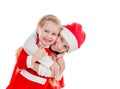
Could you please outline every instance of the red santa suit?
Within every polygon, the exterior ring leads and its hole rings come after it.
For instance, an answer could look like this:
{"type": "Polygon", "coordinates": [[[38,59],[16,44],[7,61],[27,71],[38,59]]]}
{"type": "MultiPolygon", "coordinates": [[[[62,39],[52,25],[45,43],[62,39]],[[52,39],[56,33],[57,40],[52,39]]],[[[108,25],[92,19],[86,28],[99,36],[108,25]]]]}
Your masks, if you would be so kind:
{"type": "MultiPolygon", "coordinates": [[[[49,79],[50,81],[51,77],[45,77],[41,76],[30,68],[31,66],[30,64],[31,56],[27,56],[29,55],[24,51],[26,50],[22,49],[18,57],[17,63],[16,63],[12,77],[10,82],[7,88],[5,89],[59,89],[63,87],[64,87],[64,81],[62,76],[62,79],[59,81],[57,81],[58,86],[54,86],[50,83],[49,79]]],[[[48,54],[49,56],[50,54],[50,49],[46,49],[46,50],[48,54]]]]}

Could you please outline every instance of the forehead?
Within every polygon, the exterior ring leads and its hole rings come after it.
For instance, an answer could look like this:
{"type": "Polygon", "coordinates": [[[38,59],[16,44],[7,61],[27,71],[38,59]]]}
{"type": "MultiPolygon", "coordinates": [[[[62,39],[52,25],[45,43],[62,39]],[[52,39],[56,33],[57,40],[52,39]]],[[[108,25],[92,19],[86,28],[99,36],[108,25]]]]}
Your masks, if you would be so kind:
{"type": "Polygon", "coordinates": [[[59,38],[62,38],[63,42],[64,43],[68,45],[68,43],[63,36],[59,35],[59,38]]]}
{"type": "Polygon", "coordinates": [[[61,45],[66,46],[67,51],[69,48],[68,42],[65,40],[63,36],[60,35],[58,36],[59,40],[57,40],[61,42],[57,42],[61,45]]]}
{"type": "Polygon", "coordinates": [[[42,28],[46,29],[46,30],[59,31],[60,31],[59,25],[53,22],[47,21],[46,21],[42,28]]]}

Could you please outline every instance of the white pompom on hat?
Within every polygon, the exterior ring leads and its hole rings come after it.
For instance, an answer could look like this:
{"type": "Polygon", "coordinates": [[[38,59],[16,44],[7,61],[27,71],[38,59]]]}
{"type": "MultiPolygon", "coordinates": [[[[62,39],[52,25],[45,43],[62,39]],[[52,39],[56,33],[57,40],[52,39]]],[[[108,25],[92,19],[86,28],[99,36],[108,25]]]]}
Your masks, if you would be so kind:
{"type": "Polygon", "coordinates": [[[86,36],[85,32],[82,30],[82,25],[78,23],[74,22],[74,23],[67,25],[64,26],[63,30],[61,30],[60,35],[64,37],[64,39],[68,42],[69,48],[68,52],[71,52],[79,48],[80,48],[80,47],[84,41],[86,36]]]}

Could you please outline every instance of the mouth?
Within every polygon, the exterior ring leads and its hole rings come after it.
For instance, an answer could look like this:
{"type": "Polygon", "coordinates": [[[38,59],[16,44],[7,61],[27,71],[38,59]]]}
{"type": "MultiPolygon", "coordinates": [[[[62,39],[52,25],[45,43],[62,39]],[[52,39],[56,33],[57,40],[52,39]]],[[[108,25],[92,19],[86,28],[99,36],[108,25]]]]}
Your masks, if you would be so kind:
{"type": "Polygon", "coordinates": [[[52,42],[52,40],[50,39],[43,38],[45,42],[52,42]]]}
{"type": "Polygon", "coordinates": [[[50,46],[52,44],[52,40],[50,39],[43,38],[42,37],[41,42],[44,46],[50,46]]]}

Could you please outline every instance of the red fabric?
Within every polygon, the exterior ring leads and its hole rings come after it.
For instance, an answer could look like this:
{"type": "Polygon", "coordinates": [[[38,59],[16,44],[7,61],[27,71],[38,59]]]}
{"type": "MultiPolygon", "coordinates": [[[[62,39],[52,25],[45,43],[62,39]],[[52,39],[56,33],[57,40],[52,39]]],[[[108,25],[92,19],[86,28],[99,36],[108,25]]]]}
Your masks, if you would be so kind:
{"type": "Polygon", "coordinates": [[[49,56],[51,56],[51,50],[49,48],[45,48],[45,49],[49,56]]]}
{"type": "Polygon", "coordinates": [[[82,30],[82,25],[74,22],[75,23],[73,23],[69,25],[67,25],[63,26],[65,27],[72,32],[72,33],[75,37],[77,41],[78,45],[78,48],[80,48],[80,47],[84,41],[86,36],[85,32],[82,30]]]}
{"type": "Polygon", "coordinates": [[[36,40],[36,44],[40,43],[39,42],[39,38],[37,36],[36,40]]]}
{"type": "MultiPolygon", "coordinates": [[[[45,78],[47,79],[47,83],[46,81],[45,85],[39,84],[31,81],[23,77],[20,73],[21,70],[24,69],[25,69],[30,73],[34,75],[39,76],[36,72],[29,68],[27,68],[26,64],[26,60],[27,56],[28,56],[24,50],[25,49],[22,49],[18,58],[18,60],[15,66],[14,71],[12,75],[11,81],[10,82],[7,88],[5,89],[41,89],[39,88],[44,89],[46,89],[46,85],[47,86],[49,82],[49,78],[45,78]],[[22,64],[23,62],[23,66],[22,64]]],[[[42,77],[41,75],[40,77],[42,77]]]]}
{"type": "Polygon", "coordinates": [[[59,82],[58,80],[58,87],[51,85],[49,81],[50,78],[47,78],[47,81],[45,85],[41,85],[37,83],[30,81],[22,76],[20,73],[21,69],[25,69],[30,73],[34,75],[39,76],[38,74],[31,69],[29,68],[27,68],[26,62],[27,56],[28,56],[24,50],[25,49],[22,49],[18,58],[18,60],[15,66],[14,70],[10,83],[6,89],[58,89],[62,88],[64,84],[63,85],[64,81],[62,80],[59,82]]]}
{"type": "Polygon", "coordinates": [[[26,64],[27,59],[27,55],[28,56],[24,49],[22,49],[18,57],[17,61],[17,65],[19,69],[26,69],[27,67],[27,62],[26,64]]]}
{"type": "MultiPolygon", "coordinates": [[[[21,70],[24,69],[25,69],[30,73],[34,75],[39,76],[36,72],[29,68],[27,68],[27,62],[26,64],[28,54],[26,53],[24,49],[22,49],[18,57],[17,62],[15,65],[13,73],[9,84],[7,88],[5,89],[61,89],[63,87],[64,83],[63,77],[62,80],[57,82],[58,83],[58,87],[54,86],[50,84],[49,79],[50,79],[52,78],[43,77],[47,79],[47,83],[46,81],[45,85],[39,84],[31,81],[23,77],[20,73],[21,70]]],[[[48,53],[49,56],[50,54],[51,53],[49,48],[45,48],[45,49],[48,53]]],[[[42,77],[41,75],[40,77],[42,77]]]]}
{"type": "Polygon", "coordinates": [[[14,77],[16,77],[13,82],[12,81],[6,89],[45,89],[47,88],[43,85],[30,81],[25,78],[19,73],[14,77]]]}
{"type": "Polygon", "coordinates": [[[65,86],[64,83],[65,85],[64,81],[64,77],[62,77],[62,78],[59,82],[60,88],[63,88],[65,86]]]}
{"type": "Polygon", "coordinates": [[[58,86],[53,86],[50,82],[47,86],[46,89],[60,89],[64,87],[64,80],[62,76],[62,79],[60,81],[56,81],[57,85],[58,86]]]}

